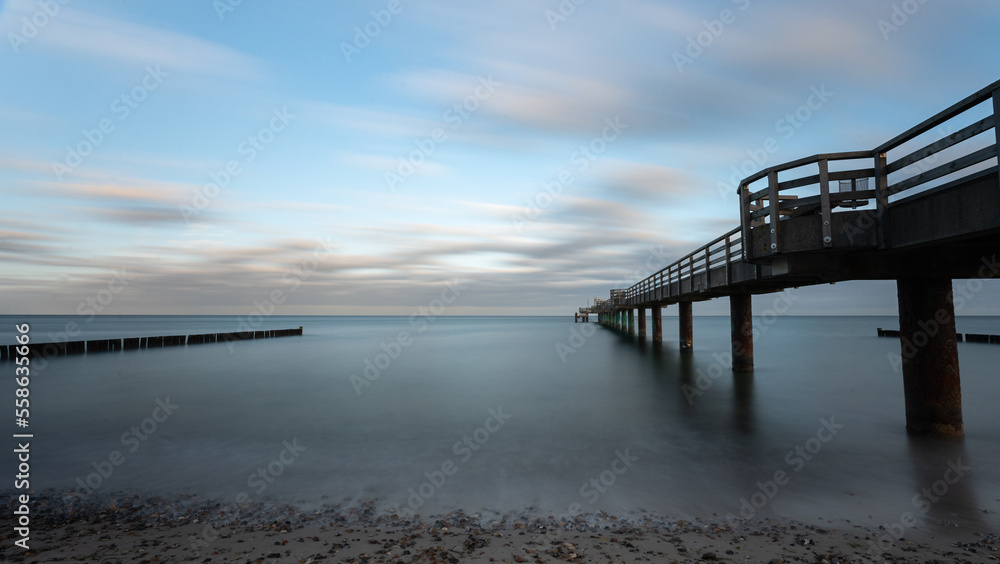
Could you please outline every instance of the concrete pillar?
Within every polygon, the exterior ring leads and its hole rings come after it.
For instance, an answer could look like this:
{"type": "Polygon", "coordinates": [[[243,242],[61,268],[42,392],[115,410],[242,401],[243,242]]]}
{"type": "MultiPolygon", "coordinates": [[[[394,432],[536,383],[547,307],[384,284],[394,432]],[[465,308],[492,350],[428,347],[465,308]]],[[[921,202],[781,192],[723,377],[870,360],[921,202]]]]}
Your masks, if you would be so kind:
{"type": "Polygon", "coordinates": [[[692,350],[693,346],[693,310],[691,302],[679,302],[679,330],[680,350],[684,352],[688,352],[692,350]]]}
{"type": "Polygon", "coordinates": [[[661,306],[657,305],[652,308],[653,336],[653,343],[662,343],[662,311],[661,306]]]}
{"type": "Polygon", "coordinates": [[[914,434],[927,434],[945,437],[960,437],[964,435],[959,364],[957,348],[952,282],[949,278],[897,279],[901,350],[907,430],[914,434]]]}
{"type": "Polygon", "coordinates": [[[730,296],[731,316],[731,331],[733,366],[733,370],[737,372],[753,371],[753,338],[752,315],[752,303],[750,294],[734,294],[730,296]]]}
{"type": "Polygon", "coordinates": [[[635,334],[635,320],[634,318],[635,310],[630,307],[627,311],[627,329],[629,334],[635,334]]]}
{"type": "Polygon", "coordinates": [[[646,312],[645,308],[640,307],[637,312],[638,320],[638,336],[642,338],[646,338],[646,312]]]}

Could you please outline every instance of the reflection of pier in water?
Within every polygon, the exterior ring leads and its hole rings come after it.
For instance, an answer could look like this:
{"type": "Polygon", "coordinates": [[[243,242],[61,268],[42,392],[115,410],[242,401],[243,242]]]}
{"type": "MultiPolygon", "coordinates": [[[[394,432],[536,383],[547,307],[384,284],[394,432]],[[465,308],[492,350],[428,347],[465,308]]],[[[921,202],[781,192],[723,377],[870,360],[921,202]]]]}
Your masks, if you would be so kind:
{"type": "Polygon", "coordinates": [[[751,295],[783,291],[788,288],[850,280],[895,280],[897,284],[907,428],[911,433],[955,437],[964,435],[952,278],[996,278],[1000,273],[997,251],[1000,246],[1000,179],[997,165],[1000,105],[1000,80],[979,91],[873,150],[816,155],[764,169],[742,180],[738,186],[741,225],[627,289],[611,289],[609,298],[577,311],[575,321],[596,313],[599,323],[635,335],[638,316],[638,335],[646,339],[646,309],[652,311],[653,342],[662,342],[662,308],[675,304],[679,306],[681,351],[692,350],[692,302],[724,297],[730,300],[733,372],[753,371],[753,339],[751,295]],[[942,128],[954,133],[940,135],[942,128]]]}

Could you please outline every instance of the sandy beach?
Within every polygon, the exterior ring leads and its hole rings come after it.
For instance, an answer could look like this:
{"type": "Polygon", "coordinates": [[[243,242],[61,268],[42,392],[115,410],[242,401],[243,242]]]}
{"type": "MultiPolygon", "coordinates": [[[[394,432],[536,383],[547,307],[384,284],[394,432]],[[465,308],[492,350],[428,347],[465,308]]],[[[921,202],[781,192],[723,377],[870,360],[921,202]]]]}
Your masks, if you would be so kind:
{"type": "MultiPolygon", "coordinates": [[[[809,524],[778,520],[669,520],[650,517],[628,521],[605,515],[581,515],[573,523],[557,523],[554,519],[508,515],[496,520],[481,520],[478,516],[459,513],[423,520],[402,520],[396,515],[377,514],[371,505],[347,509],[332,506],[309,513],[261,504],[234,507],[192,496],[178,500],[118,494],[67,502],[55,492],[41,493],[32,524],[28,552],[12,545],[16,536],[5,530],[1,555],[5,562],[56,562],[75,561],[157,563],[162,562],[305,563],[326,561],[352,563],[399,562],[686,562],[814,562],[835,564],[853,562],[992,562],[1000,559],[1000,544],[995,534],[950,527],[913,529],[921,539],[890,539],[887,533],[842,521],[809,524]]],[[[4,494],[5,505],[11,506],[13,498],[4,494]]]]}

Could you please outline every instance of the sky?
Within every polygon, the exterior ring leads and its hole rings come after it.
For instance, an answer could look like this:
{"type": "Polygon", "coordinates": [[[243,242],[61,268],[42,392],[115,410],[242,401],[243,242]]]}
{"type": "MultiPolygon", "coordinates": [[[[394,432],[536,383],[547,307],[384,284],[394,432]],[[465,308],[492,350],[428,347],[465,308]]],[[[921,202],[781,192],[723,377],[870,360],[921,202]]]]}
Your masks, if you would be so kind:
{"type": "MultiPolygon", "coordinates": [[[[755,170],[821,152],[868,150],[1000,78],[1000,9],[994,1],[812,1],[496,0],[396,0],[324,2],[0,0],[0,196],[0,314],[361,314],[408,315],[431,305],[453,315],[567,315],[613,288],[625,287],[739,225],[733,170],[773,141],[755,170]]],[[[881,280],[804,288],[793,314],[896,314],[895,283],[881,280]]],[[[1000,314],[1000,284],[988,280],[959,315],[1000,314]]],[[[695,304],[695,314],[725,314],[726,299],[695,304]]]]}

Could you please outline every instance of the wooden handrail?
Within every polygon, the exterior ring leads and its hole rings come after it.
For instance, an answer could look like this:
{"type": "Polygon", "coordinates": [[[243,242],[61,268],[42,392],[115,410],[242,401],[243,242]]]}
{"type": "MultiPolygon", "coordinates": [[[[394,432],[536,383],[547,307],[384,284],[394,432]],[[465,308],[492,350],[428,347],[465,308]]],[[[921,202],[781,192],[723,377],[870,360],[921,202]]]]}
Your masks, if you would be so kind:
{"type": "MultiPolygon", "coordinates": [[[[705,273],[707,287],[711,288],[711,271],[719,265],[726,265],[726,283],[729,284],[729,268],[734,262],[751,258],[749,238],[752,221],[770,218],[770,251],[779,252],[780,216],[800,210],[810,213],[815,209],[821,214],[824,247],[832,246],[830,213],[839,202],[874,198],[880,216],[890,207],[889,196],[998,156],[997,142],[889,186],[888,175],[991,129],[997,130],[997,108],[1000,104],[1000,81],[996,81],[872,150],[816,154],[763,169],[743,179],[737,189],[740,200],[740,226],[701,246],[628,288],[611,290],[611,300],[595,302],[595,308],[612,309],[616,306],[670,298],[676,285],[679,290],[683,281],[691,280],[688,291],[693,291],[693,277],[705,273]],[[886,153],[992,98],[994,107],[991,115],[941,139],[890,162],[886,159],[886,153]],[[874,178],[874,188],[841,193],[831,191],[830,182],[874,178]],[[874,166],[843,171],[829,171],[828,162],[871,158],[874,166]],[[813,164],[817,165],[818,173],[778,182],[778,173],[813,164]],[[780,192],[818,184],[818,194],[794,199],[780,198],[780,192]],[[768,187],[751,192],[750,184],[768,178],[768,187]]],[[[883,227],[879,221],[878,230],[879,246],[887,245],[883,227]]]]}
{"type": "Polygon", "coordinates": [[[885,143],[875,148],[873,153],[885,153],[922,134],[991,98],[994,92],[1000,89],[1000,81],[996,81],[941,112],[924,121],[885,143]]]}

